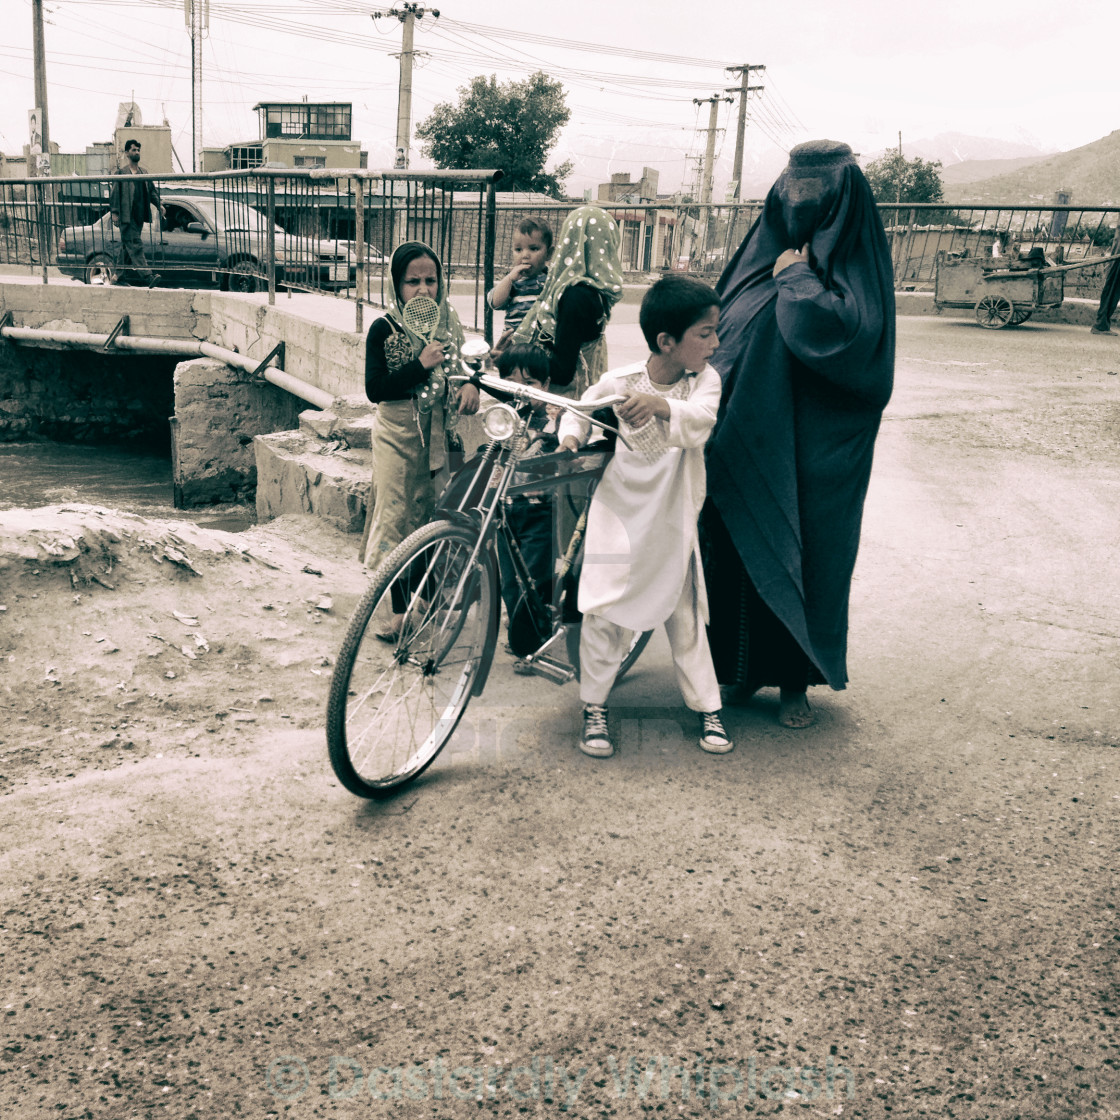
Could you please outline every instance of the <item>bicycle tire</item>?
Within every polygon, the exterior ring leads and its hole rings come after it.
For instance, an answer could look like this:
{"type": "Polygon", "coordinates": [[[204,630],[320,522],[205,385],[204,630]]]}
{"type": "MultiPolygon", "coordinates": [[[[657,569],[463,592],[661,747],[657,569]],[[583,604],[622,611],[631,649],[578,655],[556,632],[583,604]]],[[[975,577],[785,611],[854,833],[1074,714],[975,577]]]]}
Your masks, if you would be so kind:
{"type": "Polygon", "coordinates": [[[635,634],[629,651],[623,661],[616,677],[616,682],[622,678],[634,665],[648,644],[654,634],[652,630],[635,634]]]}
{"type": "Polygon", "coordinates": [[[342,786],[358,796],[375,799],[387,796],[425,772],[451,738],[492,656],[497,637],[491,624],[496,584],[493,566],[485,554],[474,568],[465,567],[479,537],[471,528],[437,520],[420,528],[403,541],[376,570],[349,623],[330,682],[326,720],[328,751],[332,767],[342,786]],[[396,640],[380,638],[375,614],[391,614],[393,602],[409,607],[396,640]]]}

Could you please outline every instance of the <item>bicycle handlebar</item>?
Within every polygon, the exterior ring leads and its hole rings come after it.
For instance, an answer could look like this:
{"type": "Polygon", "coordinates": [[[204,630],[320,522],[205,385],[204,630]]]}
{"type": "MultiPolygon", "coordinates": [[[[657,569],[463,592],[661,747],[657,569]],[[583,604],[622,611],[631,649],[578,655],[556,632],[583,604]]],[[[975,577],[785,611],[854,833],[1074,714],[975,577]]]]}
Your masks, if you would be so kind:
{"type": "Polygon", "coordinates": [[[583,401],[555,394],[520,383],[507,381],[492,375],[477,372],[470,375],[452,374],[447,380],[454,382],[468,382],[484,390],[500,402],[519,404],[533,402],[556,406],[565,410],[581,414],[595,426],[603,430],[613,432],[628,450],[633,446],[619,428],[595,419],[591,413],[623,403],[627,398],[618,393],[592,401],[583,401]]]}
{"type": "Polygon", "coordinates": [[[591,402],[587,402],[563,396],[520,383],[507,381],[489,374],[478,374],[469,375],[450,375],[449,381],[471,382],[497,399],[517,402],[530,401],[552,405],[583,414],[589,414],[601,408],[614,406],[627,400],[624,396],[616,394],[591,402]]]}

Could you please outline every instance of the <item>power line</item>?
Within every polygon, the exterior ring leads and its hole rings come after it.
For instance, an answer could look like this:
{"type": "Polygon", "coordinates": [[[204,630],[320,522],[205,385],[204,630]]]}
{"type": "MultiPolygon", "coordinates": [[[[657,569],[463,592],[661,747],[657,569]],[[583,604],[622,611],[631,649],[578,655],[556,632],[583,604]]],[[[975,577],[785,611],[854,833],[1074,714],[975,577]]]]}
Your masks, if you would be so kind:
{"type": "MultiPolygon", "coordinates": [[[[504,73],[521,74],[531,67],[545,71],[575,90],[607,91],[625,111],[614,113],[575,102],[573,125],[582,120],[622,128],[665,130],[688,127],[627,112],[629,100],[640,99],[644,110],[651,103],[685,105],[698,86],[714,86],[714,75],[694,78],[666,76],[665,68],[723,70],[726,62],[599,43],[580,42],[540,33],[509,30],[444,18],[426,35],[433,74],[475,76],[483,65],[504,73]],[[605,72],[578,65],[553,65],[536,52],[572,52],[616,58],[627,62],[656,64],[657,74],[635,65],[636,73],[605,72]]],[[[341,44],[386,57],[396,53],[395,37],[382,36],[370,26],[370,5],[362,0],[292,0],[257,4],[250,0],[210,0],[212,20],[262,31],[298,37],[302,41],[341,44]]],[[[788,147],[796,116],[783,99],[755,99],[751,121],[760,134],[779,147],[788,147]]],[[[281,85],[300,72],[271,74],[229,68],[217,66],[213,89],[243,92],[245,81],[281,85]]],[[[165,12],[182,12],[182,0],[81,0],[86,12],[94,6],[161,13],[160,28],[165,12]]],[[[297,79],[302,85],[329,90],[360,83],[362,90],[391,88],[392,82],[371,83],[364,73],[348,81],[333,67],[329,78],[297,79]]],[[[70,17],[77,0],[50,0],[70,17]]],[[[181,72],[182,57],[159,51],[172,62],[171,73],[181,72]]],[[[154,22],[129,14],[130,28],[139,22],[154,27],[154,22]]],[[[435,101],[414,92],[418,105],[434,105],[435,101]]],[[[216,105],[237,105],[236,98],[215,101],[216,105]]],[[[181,100],[162,96],[159,100],[178,105],[181,100]]],[[[270,61],[286,56],[278,52],[269,52],[270,61]]],[[[157,76],[168,78],[165,66],[157,76]]],[[[111,41],[119,44],[127,32],[111,41]]]]}

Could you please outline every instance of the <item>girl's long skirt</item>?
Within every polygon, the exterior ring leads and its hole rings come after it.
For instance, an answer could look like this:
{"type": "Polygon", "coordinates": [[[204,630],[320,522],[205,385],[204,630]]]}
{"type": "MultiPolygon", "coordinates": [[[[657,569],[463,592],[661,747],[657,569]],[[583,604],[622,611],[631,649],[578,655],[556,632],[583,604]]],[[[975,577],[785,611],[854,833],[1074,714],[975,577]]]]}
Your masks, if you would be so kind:
{"type": "MultiPolygon", "coordinates": [[[[432,519],[435,501],[431,448],[432,413],[418,414],[412,400],[381,402],[371,437],[373,465],[373,478],[361,554],[365,565],[374,569],[411,533],[432,519]]],[[[437,438],[444,439],[441,423],[437,432],[437,438]]]]}

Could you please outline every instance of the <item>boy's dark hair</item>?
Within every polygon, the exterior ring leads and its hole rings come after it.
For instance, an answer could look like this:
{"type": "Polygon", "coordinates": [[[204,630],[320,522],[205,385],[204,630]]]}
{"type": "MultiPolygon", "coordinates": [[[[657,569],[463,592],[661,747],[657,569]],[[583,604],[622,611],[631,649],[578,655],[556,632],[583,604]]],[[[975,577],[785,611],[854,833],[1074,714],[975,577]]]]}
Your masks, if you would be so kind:
{"type": "Polygon", "coordinates": [[[539,346],[528,344],[517,344],[509,347],[501,353],[498,359],[498,373],[503,378],[507,378],[516,370],[521,369],[528,377],[543,383],[550,379],[550,360],[548,352],[539,346]]]}
{"type": "Polygon", "coordinates": [[[526,217],[521,220],[517,228],[517,232],[528,235],[537,234],[544,243],[547,257],[551,255],[553,244],[553,234],[549,225],[541,219],[530,217],[526,217]]]}
{"type": "Polygon", "coordinates": [[[668,334],[678,342],[685,332],[705,315],[711,307],[720,307],[720,298],[711,286],[691,276],[670,275],[664,277],[649,288],[640,305],[639,322],[643,334],[652,353],[659,353],[657,338],[663,332],[668,334]]]}

